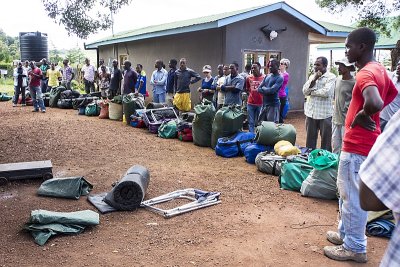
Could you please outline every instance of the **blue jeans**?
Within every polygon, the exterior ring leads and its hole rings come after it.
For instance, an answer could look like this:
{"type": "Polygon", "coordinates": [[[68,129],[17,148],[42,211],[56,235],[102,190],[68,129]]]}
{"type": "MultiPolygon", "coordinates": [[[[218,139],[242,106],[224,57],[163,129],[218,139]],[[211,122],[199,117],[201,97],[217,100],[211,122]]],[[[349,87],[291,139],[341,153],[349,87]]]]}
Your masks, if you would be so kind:
{"type": "Polygon", "coordinates": [[[165,103],[166,101],[166,93],[162,93],[160,94],[154,93],[153,96],[153,102],[158,103],[165,103]]]}
{"type": "Polygon", "coordinates": [[[249,132],[253,132],[254,134],[256,124],[258,120],[259,115],[261,110],[261,106],[259,106],[248,104],[247,106],[248,118],[249,128],[249,132]]]}
{"type": "Polygon", "coordinates": [[[367,157],[361,155],[341,151],[337,179],[337,184],[340,196],[339,201],[339,205],[340,219],[338,228],[340,237],[344,240],[344,244],[345,249],[358,253],[366,253],[367,241],[365,233],[367,218],[367,212],[360,207],[359,194],[359,187],[360,177],[358,173],[361,165],[367,157]]]}
{"type": "Polygon", "coordinates": [[[30,90],[31,95],[33,102],[33,106],[35,110],[39,110],[39,106],[42,111],[46,109],[44,105],[43,96],[41,89],[38,85],[38,87],[32,87],[31,85],[30,90]]]}

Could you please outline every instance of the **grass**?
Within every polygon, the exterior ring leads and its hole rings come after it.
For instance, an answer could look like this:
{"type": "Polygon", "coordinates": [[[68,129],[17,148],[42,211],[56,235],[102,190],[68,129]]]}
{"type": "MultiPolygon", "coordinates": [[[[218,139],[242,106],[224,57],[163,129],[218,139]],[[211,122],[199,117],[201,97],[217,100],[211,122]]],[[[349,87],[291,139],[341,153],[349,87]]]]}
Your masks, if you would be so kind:
{"type": "Polygon", "coordinates": [[[14,92],[14,83],[13,78],[7,78],[1,77],[0,80],[0,92],[3,93],[7,93],[8,95],[12,95],[14,92]]]}

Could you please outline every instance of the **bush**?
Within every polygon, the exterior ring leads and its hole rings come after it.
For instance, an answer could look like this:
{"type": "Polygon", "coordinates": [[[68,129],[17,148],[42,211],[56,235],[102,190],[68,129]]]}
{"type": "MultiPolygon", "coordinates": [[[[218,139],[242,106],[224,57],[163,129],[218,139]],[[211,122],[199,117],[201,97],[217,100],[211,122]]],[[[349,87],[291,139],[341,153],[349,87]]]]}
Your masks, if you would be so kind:
{"type": "Polygon", "coordinates": [[[10,63],[0,62],[0,69],[8,70],[7,71],[7,73],[6,77],[11,77],[13,76],[13,72],[14,68],[12,65],[12,63],[10,63]]]}

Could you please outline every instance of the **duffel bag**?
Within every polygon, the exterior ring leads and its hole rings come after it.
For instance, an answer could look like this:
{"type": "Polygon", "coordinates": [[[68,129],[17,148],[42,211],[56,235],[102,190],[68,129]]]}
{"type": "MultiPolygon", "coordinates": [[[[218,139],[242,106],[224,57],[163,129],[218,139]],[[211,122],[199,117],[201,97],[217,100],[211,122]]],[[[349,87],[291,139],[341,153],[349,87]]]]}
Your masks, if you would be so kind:
{"type": "Polygon", "coordinates": [[[195,113],[191,112],[185,112],[181,114],[180,119],[183,121],[190,123],[192,123],[194,119],[195,115],[195,113]]]}
{"type": "Polygon", "coordinates": [[[78,115],[85,115],[86,106],[81,106],[83,107],[79,107],[78,110],[78,115]]]}
{"type": "Polygon", "coordinates": [[[109,117],[109,105],[107,101],[101,101],[100,104],[100,110],[99,119],[108,119],[109,117]]]}
{"type": "Polygon", "coordinates": [[[162,138],[171,139],[176,138],[177,136],[177,125],[175,120],[164,120],[158,129],[158,136],[162,138]]]}
{"type": "Polygon", "coordinates": [[[309,164],[307,160],[299,156],[289,156],[282,164],[281,169],[281,173],[279,179],[280,188],[295,191],[300,191],[301,186],[303,182],[308,176],[313,169],[313,167],[309,164]]]}
{"type": "Polygon", "coordinates": [[[255,143],[250,143],[252,144],[248,145],[244,151],[244,154],[246,161],[247,162],[251,164],[255,164],[255,160],[258,154],[262,152],[269,151],[271,151],[272,146],[266,146],[255,143]]]}
{"type": "Polygon", "coordinates": [[[0,101],[8,101],[13,99],[13,96],[10,96],[5,93],[1,93],[0,91],[0,101]]]}
{"type": "Polygon", "coordinates": [[[211,146],[213,148],[215,148],[217,144],[219,138],[223,137],[227,137],[231,136],[241,130],[243,126],[244,115],[240,108],[240,106],[236,105],[231,106],[223,107],[217,111],[212,125],[211,146]]]}
{"type": "Polygon", "coordinates": [[[60,99],[61,92],[65,91],[67,89],[63,86],[59,86],[57,87],[53,87],[50,92],[49,107],[57,107],[58,100],[60,99]]]}
{"type": "Polygon", "coordinates": [[[225,137],[219,138],[216,146],[215,149],[216,154],[223,157],[229,158],[239,156],[243,156],[244,151],[246,147],[252,143],[255,136],[255,134],[250,132],[238,132],[238,133],[231,137],[225,137]]]}
{"type": "Polygon", "coordinates": [[[60,93],[60,98],[63,99],[68,99],[77,98],[81,95],[80,94],[78,91],[70,90],[65,90],[60,93]]]}
{"type": "Polygon", "coordinates": [[[73,109],[77,109],[81,107],[85,107],[90,103],[98,99],[96,98],[98,97],[78,97],[80,98],[76,98],[72,99],[72,101],[73,109]]]}
{"type": "Polygon", "coordinates": [[[146,109],[155,109],[164,108],[168,107],[168,104],[164,103],[161,103],[151,102],[147,104],[146,109]]]}
{"type": "Polygon", "coordinates": [[[322,170],[333,167],[333,168],[337,168],[339,160],[339,158],[337,154],[321,149],[316,149],[312,151],[311,151],[309,155],[308,161],[311,166],[318,170],[322,170]]]}
{"type": "Polygon", "coordinates": [[[311,197],[323,199],[337,199],[337,169],[334,167],[333,167],[322,170],[313,169],[306,179],[303,182],[300,189],[301,195],[311,197]]]}
{"type": "Polygon", "coordinates": [[[296,139],[296,130],[293,125],[289,124],[275,124],[274,122],[264,121],[256,128],[256,140],[257,144],[270,145],[274,146],[277,142],[283,140],[289,141],[293,145],[295,145],[296,139]]]}
{"type": "Polygon", "coordinates": [[[256,157],[255,162],[258,170],[264,173],[272,175],[279,176],[281,173],[281,167],[282,163],[286,160],[286,158],[278,155],[270,151],[260,152],[256,157]]]}
{"type": "Polygon", "coordinates": [[[214,106],[211,101],[206,100],[208,99],[203,99],[200,104],[195,105],[194,109],[195,113],[195,116],[192,123],[192,127],[193,143],[198,146],[207,147],[211,147],[212,125],[216,111],[214,106]]]}
{"type": "Polygon", "coordinates": [[[123,112],[127,123],[130,124],[130,116],[134,114],[136,109],[144,109],[144,99],[143,95],[139,94],[134,94],[132,93],[124,96],[122,101],[123,107],[123,112]]]}
{"type": "Polygon", "coordinates": [[[146,128],[146,125],[142,116],[142,115],[145,111],[145,109],[137,109],[136,111],[135,109],[135,114],[131,115],[130,121],[130,125],[133,127],[138,128],[146,128]]]}
{"type": "Polygon", "coordinates": [[[86,106],[85,113],[86,116],[98,116],[100,113],[100,107],[96,102],[96,101],[92,103],[91,103],[86,106]]]}
{"type": "Polygon", "coordinates": [[[185,129],[181,130],[183,131],[178,131],[178,139],[181,141],[192,142],[193,140],[192,129],[187,128],[185,129]]]}
{"type": "Polygon", "coordinates": [[[63,109],[72,109],[72,100],[70,99],[59,99],[57,103],[57,107],[63,109]]]}

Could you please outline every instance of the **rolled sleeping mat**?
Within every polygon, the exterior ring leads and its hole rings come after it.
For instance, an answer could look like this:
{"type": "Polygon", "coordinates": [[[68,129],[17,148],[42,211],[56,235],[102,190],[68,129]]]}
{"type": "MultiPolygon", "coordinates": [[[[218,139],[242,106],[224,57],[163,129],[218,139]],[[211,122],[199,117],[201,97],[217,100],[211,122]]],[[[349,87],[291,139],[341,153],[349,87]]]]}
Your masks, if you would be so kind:
{"type": "Polygon", "coordinates": [[[146,109],[156,109],[168,107],[168,104],[166,103],[161,103],[151,102],[147,104],[146,109]]]}
{"type": "Polygon", "coordinates": [[[104,198],[104,202],[116,209],[121,210],[130,211],[135,210],[140,207],[140,205],[144,198],[150,179],[149,171],[145,167],[138,165],[134,165],[129,169],[124,176],[104,198]]]}

